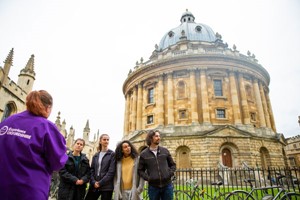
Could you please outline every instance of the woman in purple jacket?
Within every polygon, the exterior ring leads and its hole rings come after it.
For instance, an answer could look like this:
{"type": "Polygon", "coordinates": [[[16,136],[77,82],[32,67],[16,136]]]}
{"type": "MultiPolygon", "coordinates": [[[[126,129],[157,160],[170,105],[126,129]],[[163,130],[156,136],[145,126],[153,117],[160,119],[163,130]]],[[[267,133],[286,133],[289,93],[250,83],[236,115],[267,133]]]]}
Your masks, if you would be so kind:
{"type": "Polygon", "coordinates": [[[0,199],[5,200],[47,200],[49,191],[50,181],[51,175],[53,171],[61,169],[67,160],[65,140],[61,133],[58,130],[55,124],[47,120],[51,112],[52,108],[53,100],[50,94],[47,91],[42,90],[29,93],[26,99],[26,104],[27,110],[11,116],[0,123],[0,150],[1,154],[0,159],[0,199]]]}

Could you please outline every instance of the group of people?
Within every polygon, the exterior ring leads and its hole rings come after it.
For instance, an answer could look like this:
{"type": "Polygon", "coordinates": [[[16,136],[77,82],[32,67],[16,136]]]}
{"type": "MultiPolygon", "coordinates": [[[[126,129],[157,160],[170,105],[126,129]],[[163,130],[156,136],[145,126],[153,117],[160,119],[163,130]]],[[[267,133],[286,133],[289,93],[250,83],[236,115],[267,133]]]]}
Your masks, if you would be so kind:
{"type": "Polygon", "coordinates": [[[150,200],[173,200],[173,187],[171,181],[176,169],[176,165],[169,152],[166,148],[159,146],[160,140],[160,132],[157,130],[148,132],[146,139],[147,147],[139,154],[133,144],[128,140],[123,140],[117,144],[115,151],[108,148],[110,136],[106,134],[102,134],[99,139],[99,143],[98,152],[93,156],[91,164],[86,156],[82,151],[85,145],[85,141],[80,138],[76,140],[71,151],[67,155],[66,143],[64,138],[53,123],[47,120],[52,110],[53,100],[50,94],[44,90],[30,92],[26,99],[26,111],[11,116],[0,123],[0,150],[2,154],[0,158],[0,199],[7,200],[21,199],[26,200],[48,200],[51,175],[54,171],[58,171],[60,180],[58,192],[58,200],[96,200],[101,196],[101,200],[139,200],[144,187],[144,182],[148,181],[148,194],[150,200]],[[90,185],[87,191],[87,185],[90,185]]]}

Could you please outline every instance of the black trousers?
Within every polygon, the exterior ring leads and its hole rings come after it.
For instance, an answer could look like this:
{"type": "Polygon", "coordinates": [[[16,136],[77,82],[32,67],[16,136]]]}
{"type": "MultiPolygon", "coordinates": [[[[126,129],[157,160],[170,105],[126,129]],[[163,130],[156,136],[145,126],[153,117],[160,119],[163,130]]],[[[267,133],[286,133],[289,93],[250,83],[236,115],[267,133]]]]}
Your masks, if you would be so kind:
{"type": "Polygon", "coordinates": [[[95,190],[97,191],[89,190],[85,198],[85,200],[96,200],[100,197],[98,196],[101,196],[101,200],[112,200],[113,191],[101,191],[95,190]]]}

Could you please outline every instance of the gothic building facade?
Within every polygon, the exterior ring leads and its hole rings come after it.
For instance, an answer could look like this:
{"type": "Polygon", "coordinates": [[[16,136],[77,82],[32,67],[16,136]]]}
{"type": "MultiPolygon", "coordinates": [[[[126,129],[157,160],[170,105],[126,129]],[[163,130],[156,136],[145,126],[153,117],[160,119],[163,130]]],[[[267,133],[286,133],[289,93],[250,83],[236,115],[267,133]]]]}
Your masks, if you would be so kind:
{"type": "Polygon", "coordinates": [[[11,115],[25,110],[26,108],[25,102],[27,94],[31,91],[35,80],[34,61],[34,55],[31,56],[26,65],[20,72],[18,76],[18,80],[17,83],[10,79],[9,76],[10,70],[13,65],[14,48],[13,50],[12,48],[4,62],[4,66],[2,68],[0,65],[0,120],[2,121],[11,115]]]}
{"type": "MultiPolygon", "coordinates": [[[[18,76],[19,76],[17,83],[10,79],[9,74],[11,68],[13,65],[14,48],[13,50],[12,48],[4,62],[4,66],[2,68],[0,65],[0,121],[2,121],[11,115],[26,110],[26,97],[32,90],[35,79],[34,62],[34,55],[31,56],[26,65],[20,72],[18,76]]],[[[89,121],[87,121],[86,125],[83,131],[83,138],[86,143],[85,147],[83,151],[91,161],[93,155],[97,152],[97,148],[99,143],[99,132],[94,136],[94,140],[90,142],[89,138],[90,134],[89,121]]],[[[55,123],[61,133],[66,139],[68,149],[71,150],[76,138],[75,137],[75,130],[72,126],[69,131],[69,133],[66,129],[66,123],[64,119],[62,123],[60,120],[60,114],[59,112],[55,123]]]]}
{"type": "Polygon", "coordinates": [[[300,167],[300,135],[295,135],[297,136],[290,137],[285,140],[287,144],[285,148],[285,150],[289,166],[292,167],[300,167]]]}
{"type": "Polygon", "coordinates": [[[125,99],[124,134],[123,139],[130,139],[140,151],[146,147],[145,138],[147,131],[157,128],[162,134],[161,144],[169,149],[179,168],[198,168],[223,166],[232,167],[240,167],[244,161],[249,165],[265,168],[269,166],[286,166],[283,135],[277,133],[269,94],[270,75],[258,62],[254,55],[249,52],[245,55],[241,54],[234,45],[230,48],[223,42],[220,34],[215,32],[207,25],[195,22],[195,16],[187,10],[181,17],[179,26],[170,30],[164,35],[148,60],[137,62],[133,70],[130,70],[128,76],[123,85],[123,92],[125,99]]]}
{"type": "MultiPolygon", "coordinates": [[[[91,133],[89,125],[89,120],[87,120],[86,124],[83,130],[83,133],[81,138],[85,140],[85,147],[84,147],[82,152],[85,153],[91,163],[93,155],[98,151],[99,141],[99,137],[100,137],[99,133],[99,129],[96,135],[95,133],[92,142],[90,139],[90,133],[91,133]]],[[[66,121],[64,120],[61,122],[60,112],[59,112],[56,118],[56,119],[55,123],[57,127],[66,140],[66,145],[68,149],[68,150],[72,150],[74,143],[77,138],[76,136],[75,138],[75,130],[72,125],[69,130],[70,131],[67,131],[66,126],[66,121]]]]}

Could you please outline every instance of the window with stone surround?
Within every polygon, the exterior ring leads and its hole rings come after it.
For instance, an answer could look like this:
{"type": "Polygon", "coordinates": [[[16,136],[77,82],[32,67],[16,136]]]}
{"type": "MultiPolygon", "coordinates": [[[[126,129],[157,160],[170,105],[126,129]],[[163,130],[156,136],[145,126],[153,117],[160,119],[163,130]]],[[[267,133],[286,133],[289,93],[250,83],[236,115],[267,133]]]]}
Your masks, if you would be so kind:
{"type": "Polygon", "coordinates": [[[256,120],[256,113],[252,112],[250,112],[250,117],[251,121],[255,122],[256,120]]]}
{"type": "Polygon", "coordinates": [[[248,101],[249,100],[253,100],[252,87],[250,85],[246,85],[245,88],[248,101]]]}
{"type": "Polygon", "coordinates": [[[154,88],[152,87],[148,89],[148,98],[146,99],[148,99],[147,103],[149,104],[153,104],[154,102],[154,88]]]}
{"type": "Polygon", "coordinates": [[[225,109],[221,108],[223,109],[219,108],[217,109],[216,110],[216,118],[221,119],[225,119],[226,118],[226,114],[225,109]]]}
{"type": "Polygon", "coordinates": [[[296,166],[296,162],[294,157],[289,157],[290,166],[296,166]]]}
{"type": "Polygon", "coordinates": [[[153,124],[154,122],[154,116],[152,115],[148,115],[147,118],[147,126],[149,124],[153,124]]]}
{"type": "Polygon", "coordinates": [[[184,81],[179,81],[177,87],[177,97],[178,99],[182,99],[186,97],[186,85],[184,81]]]}
{"type": "Polygon", "coordinates": [[[219,79],[215,79],[214,81],[213,79],[214,85],[214,95],[217,96],[223,96],[222,82],[223,81],[219,79]]]}
{"type": "Polygon", "coordinates": [[[187,110],[185,109],[180,109],[179,112],[179,119],[187,119],[187,110]]]}

